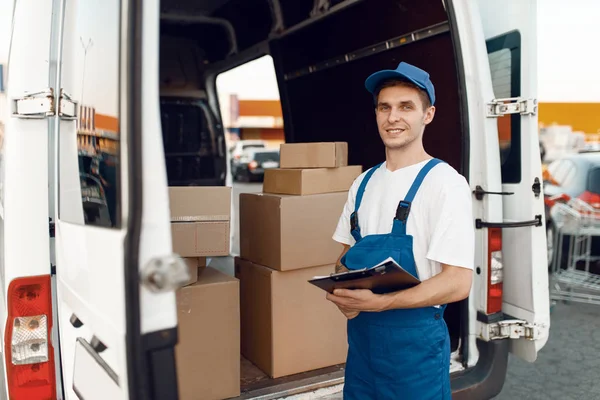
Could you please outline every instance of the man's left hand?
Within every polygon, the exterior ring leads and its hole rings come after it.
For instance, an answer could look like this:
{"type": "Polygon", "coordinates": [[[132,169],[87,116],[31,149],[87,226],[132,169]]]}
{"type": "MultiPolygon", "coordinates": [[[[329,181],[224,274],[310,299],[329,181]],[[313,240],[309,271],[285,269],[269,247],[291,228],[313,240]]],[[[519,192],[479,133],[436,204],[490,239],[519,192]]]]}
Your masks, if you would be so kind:
{"type": "Polygon", "coordinates": [[[374,294],[371,290],[361,289],[352,290],[344,289],[336,289],[333,294],[327,294],[326,298],[341,307],[347,310],[357,311],[376,312],[383,311],[388,304],[387,298],[386,296],[374,294]]]}

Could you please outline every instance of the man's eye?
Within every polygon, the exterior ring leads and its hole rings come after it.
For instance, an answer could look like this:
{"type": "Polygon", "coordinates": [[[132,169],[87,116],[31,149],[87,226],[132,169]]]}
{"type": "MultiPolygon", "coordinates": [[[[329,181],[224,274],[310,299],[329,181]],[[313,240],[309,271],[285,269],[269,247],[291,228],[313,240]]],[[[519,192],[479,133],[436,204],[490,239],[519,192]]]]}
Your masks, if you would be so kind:
{"type": "Polygon", "coordinates": [[[389,109],[389,107],[387,106],[381,106],[380,105],[379,110],[383,112],[384,111],[388,111],[389,109]]]}

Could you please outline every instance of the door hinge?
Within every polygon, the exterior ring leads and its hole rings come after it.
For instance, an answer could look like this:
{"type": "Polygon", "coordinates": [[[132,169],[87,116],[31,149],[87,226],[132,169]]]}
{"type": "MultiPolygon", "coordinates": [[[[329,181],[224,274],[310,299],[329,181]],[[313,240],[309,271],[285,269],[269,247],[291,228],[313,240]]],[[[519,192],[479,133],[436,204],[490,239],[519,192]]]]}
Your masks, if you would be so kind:
{"type": "Polygon", "coordinates": [[[487,117],[491,118],[495,118],[510,114],[533,115],[537,114],[537,99],[533,98],[529,99],[518,97],[513,98],[495,99],[487,104],[487,117]]]}
{"type": "Polygon", "coordinates": [[[51,87],[42,91],[31,93],[26,93],[23,97],[12,100],[12,117],[26,119],[43,119],[48,117],[57,116],[65,120],[73,120],[77,119],[77,103],[72,100],[70,96],[61,89],[59,101],[58,111],[55,104],[54,90],[51,87]]]}
{"type": "Polygon", "coordinates": [[[496,323],[488,324],[488,332],[489,340],[508,339],[515,339],[524,338],[530,340],[537,340],[540,335],[540,331],[539,327],[535,325],[522,320],[504,320],[496,323]]]}

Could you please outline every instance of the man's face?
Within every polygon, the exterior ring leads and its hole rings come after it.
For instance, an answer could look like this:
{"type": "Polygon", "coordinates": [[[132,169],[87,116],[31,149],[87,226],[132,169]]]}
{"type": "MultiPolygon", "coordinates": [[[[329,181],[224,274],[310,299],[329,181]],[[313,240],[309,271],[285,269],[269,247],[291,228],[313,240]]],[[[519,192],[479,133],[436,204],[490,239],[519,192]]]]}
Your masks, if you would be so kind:
{"type": "Polygon", "coordinates": [[[417,89],[405,86],[395,86],[382,89],[379,94],[376,109],[376,116],[379,133],[387,149],[396,149],[406,147],[422,136],[425,126],[430,123],[433,119],[435,111],[435,107],[430,107],[426,110],[423,110],[423,105],[417,89]]]}

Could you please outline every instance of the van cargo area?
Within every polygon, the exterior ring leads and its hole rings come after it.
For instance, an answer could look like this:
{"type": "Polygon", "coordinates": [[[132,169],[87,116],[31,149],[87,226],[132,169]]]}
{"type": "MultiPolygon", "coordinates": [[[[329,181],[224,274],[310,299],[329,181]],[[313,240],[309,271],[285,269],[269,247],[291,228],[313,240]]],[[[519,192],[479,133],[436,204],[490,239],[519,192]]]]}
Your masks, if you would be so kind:
{"type": "MultiPolygon", "coordinates": [[[[161,4],[161,47],[160,60],[161,110],[169,186],[224,185],[224,135],[215,83],[217,75],[265,55],[273,57],[284,120],[285,143],[347,142],[347,166],[361,166],[364,171],[385,159],[384,147],[377,132],[372,98],[364,88],[365,77],[377,70],[394,67],[403,60],[429,71],[436,88],[436,116],[425,132],[424,145],[428,153],[447,162],[463,175],[468,176],[469,143],[462,103],[458,53],[444,1],[438,0],[344,0],[163,0],[161,4]]],[[[342,383],[343,365],[334,365],[272,379],[244,357],[241,362],[241,398],[276,398],[274,394],[295,394],[299,387],[307,390],[342,383]]],[[[452,360],[451,373],[462,370],[467,358],[468,300],[448,305],[445,315],[451,338],[452,360]]],[[[241,301],[258,288],[244,287],[250,282],[266,282],[255,278],[241,285],[241,301]]],[[[257,318],[252,324],[265,323],[255,329],[268,330],[271,320],[257,318]]],[[[244,250],[249,254],[259,253],[266,259],[264,247],[244,250]]],[[[211,260],[233,266],[233,257],[211,260]]],[[[260,239],[255,236],[242,242],[247,246],[260,239]]],[[[271,276],[271,285],[277,285],[277,276],[271,276]]],[[[330,238],[333,231],[318,234],[330,238]]],[[[279,260],[282,256],[275,254],[270,258],[279,260]]],[[[242,338],[242,348],[249,343],[242,338]]]]}

